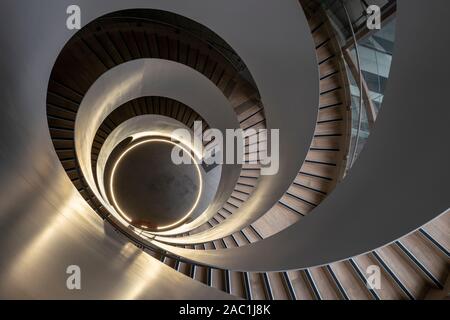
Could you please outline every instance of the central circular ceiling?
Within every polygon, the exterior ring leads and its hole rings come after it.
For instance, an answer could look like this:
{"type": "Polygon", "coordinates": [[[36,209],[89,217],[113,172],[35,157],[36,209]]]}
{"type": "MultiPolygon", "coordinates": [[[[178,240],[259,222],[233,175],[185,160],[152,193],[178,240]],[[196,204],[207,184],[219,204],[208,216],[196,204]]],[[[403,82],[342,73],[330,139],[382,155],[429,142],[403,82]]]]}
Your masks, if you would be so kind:
{"type": "Polygon", "coordinates": [[[201,195],[202,184],[200,168],[193,162],[189,164],[174,164],[171,158],[172,151],[176,144],[168,140],[160,139],[151,139],[138,142],[127,149],[120,155],[111,172],[110,191],[113,203],[117,210],[134,225],[140,228],[159,230],[172,227],[185,220],[195,208],[201,195]]]}

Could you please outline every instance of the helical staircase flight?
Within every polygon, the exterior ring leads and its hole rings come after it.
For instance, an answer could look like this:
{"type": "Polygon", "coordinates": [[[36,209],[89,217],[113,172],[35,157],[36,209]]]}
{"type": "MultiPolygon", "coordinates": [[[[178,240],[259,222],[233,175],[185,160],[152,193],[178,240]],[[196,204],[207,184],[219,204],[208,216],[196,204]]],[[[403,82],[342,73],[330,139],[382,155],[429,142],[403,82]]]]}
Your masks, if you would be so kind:
{"type": "MultiPolygon", "coordinates": [[[[347,50],[340,41],[340,31],[328,10],[334,6],[351,7],[353,1],[321,1],[309,0],[262,3],[256,0],[187,5],[181,1],[79,1],[84,23],[80,31],[53,27],[65,14],[66,1],[54,2],[48,12],[34,15],[41,23],[32,33],[17,19],[11,24],[30,36],[14,39],[2,31],[6,51],[0,54],[6,117],[2,118],[1,172],[2,184],[10,186],[0,197],[0,227],[6,231],[0,236],[0,296],[42,298],[50,297],[134,299],[145,298],[336,300],[445,298],[449,291],[450,223],[448,208],[448,151],[444,150],[446,109],[434,103],[440,96],[432,95],[435,116],[416,111],[423,101],[414,97],[413,85],[420,86],[415,74],[400,82],[399,73],[410,67],[408,45],[401,42],[411,23],[405,17],[424,5],[418,1],[390,1],[390,10],[396,11],[397,39],[386,99],[373,122],[367,145],[355,158],[355,117],[352,81],[363,85],[363,73],[350,63],[347,50]],[[203,189],[190,215],[162,230],[144,224],[138,225],[119,212],[108,184],[112,181],[113,164],[127,148],[148,138],[170,141],[169,130],[184,129],[198,136],[208,135],[211,129],[242,129],[245,158],[257,159],[253,164],[200,165],[203,189]],[[280,129],[280,171],[275,175],[262,175],[263,162],[253,138],[271,141],[263,129],[280,129]],[[65,290],[65,266],[71,264],[81,265],[85,287],[79,292],[65,290]],[[369,268],[380,269],[380,287],[368,286],[369,268]],[[47,290],[41,292],[42,283],[48,283],[47,290]],[[200,120],[200,131],[193,131],[200,120]]],[[[20,13],[13,1],[0,5],[11,11],[11,22],[20,13]]],[[[361,100],[370,105],[368,89],[360,85],[361,100]]],[[[211,151],[218,142],[213,139],[202,142],[202,147],[211,151]]],[[[188,146],[193,155],[197,150],[178,137],[177,144],[188,146]]],[[[424,49],[410,54],[423,58],[424,49]]]]}

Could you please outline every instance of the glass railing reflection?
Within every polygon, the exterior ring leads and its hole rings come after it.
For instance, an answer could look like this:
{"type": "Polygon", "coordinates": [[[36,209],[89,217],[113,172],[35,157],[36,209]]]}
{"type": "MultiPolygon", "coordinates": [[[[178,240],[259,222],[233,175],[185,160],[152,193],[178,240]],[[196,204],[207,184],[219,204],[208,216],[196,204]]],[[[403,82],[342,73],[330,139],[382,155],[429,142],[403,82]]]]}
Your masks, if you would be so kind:
{"type": "Polygon", "coordinates": [[[395,39],[395,1],[383,1],[379,2],[381,13],[381,29],[369,30],[366,23],[368,17],[365,13],[367,8],[360,0],[319,0],[320,5],[334,31],[337,42],[340,46],[348,83],[348,89],[346,93],[351,112],[351,119],[350,142],[348,151],[346,171],[351,168],[364,146],[369,136],[371,128],[375,122],[381,107],[391,66],[395,39]]]}

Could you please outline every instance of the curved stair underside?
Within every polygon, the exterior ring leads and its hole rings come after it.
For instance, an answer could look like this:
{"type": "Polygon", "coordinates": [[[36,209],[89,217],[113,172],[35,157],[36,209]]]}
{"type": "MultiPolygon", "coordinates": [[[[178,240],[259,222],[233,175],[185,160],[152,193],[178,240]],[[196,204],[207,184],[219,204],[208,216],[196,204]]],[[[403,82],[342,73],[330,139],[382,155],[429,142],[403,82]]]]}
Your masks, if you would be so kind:
{"type": "MultiPolygon", "coordinates": [[[[61,54],[53,70],[49,86],[47,109],[50,132],[59,158],[73,183],[91,206],[104,218],[108,216],[108,212],[96,198],[83,177],[75,156],[74,133],[76,112],[86,92],[100,75],[117,65],[131,60],[147,58],[165,59],[185,64],[203,74],[219,88],[231,103],[242,130],[265,128],[264,109],[257,92],[239,73],[238,65],[232,63],[212,46],[197,38],[189,32],[180,32],[179,28],[144,19],[125,17],[105,17],[98,22],[91,24],[72,40],[66,48],[67,54],[61,54]]],[[[194,121],[202,119],[187,106],[159,106],[159,100],[139,99],[122,106],[134,116],[150,113],[166,115],[176,119],[192,128],[194,121]]],[[[93,147],[92,156],[94,160],[107,136],[116,126],[130,116],[117,110],[114,123],[108,117],[97,132],[93,147]]],[[[239,187],[245,183],[247,196],[251,194],[259,178],[259,165],[254,165],[250,168],[243,167],[235,192],[239,192],[239,187]]],[[[254,153],[249,144],[248,136],[245,140],[247,157],[254,153]]],[[[204,122],[203,132],[210,128],[204,122]]],[[[214,145],[214,140],[210,144],[214,145]]],[[[205,148],[210,148],[207,144],[205,148]]]]}
{"type": "MultiPolygon", "coordinates": [[[[252,224],[232,236],[240,238],[250,237],[254,241],[268,237],[278,232],[299,220],[320,204],[323,199],[330,193],[341,178],[346,164],[346,156],[348,152],[349,138],[349,124],[351,120],[349,109],[350,99],[347,95],[345,68],[340,59],[340,51],[332,30],[323,14],[319,12],[308,18],[316,50],[319,71],[320,93],[319,108],[316,127],[313,139],[305,160],[298,175],[283,197],[262,217],[252,224]]],[[[247,165],[248,169],[246,175],[242,176],[235,191],[222,209],[207,224],[189,232],[189,235],[205,231],[219,224],[232,214],[249,198],[249,187],[254,186],[253,181],[258,177],[251,165],[247,165]]],[[[170,240],[159,238],[163,242],[170,243],[170,240]]],[[[178,237],[177,244],[184,240],[178,237]]]]}
{"type": "MultiPolygon", "coordinates": [[[[401,122],[409,105],[408,119],[430,122],[431,117],[416,111],[420,98],[405,95],[423,83],[414,74],[401,85],[399,75],[412,65],[408,60],[399,61],[393,72],[393,85],[372,140],[348,178],[342,181],[350,142],[350,97],[344,64],[332,26],[320,9],[311,5],[315,1],[304,1],[303,6],[316,50],[319,94],[316,126],[305,160],[296,164],[300,170],[280,199],[265,214],[252,216],[248,224],[220,236],[202,237],[240,215],[264,179],[260,175],[260,165],[244,165],[231,196],[213,216],[170,231],[130,239],[122,226],[107,223],[110,214],[89,188],[78,163],[75,150],[74,133],[77,112],[86,94],[100,76],[112,68],[133,60],[154,58],[182,63],[201,73],[217,86],[230,103],[242,130],[271,128],[272,106],[261,83],[258,71],[250,74],[242,60],[203,40],[196,33],[174,26],[129,16],[106,16],[90,25],[71,39],[66,52],[58,58],[50,78],[47,97],[47,117],[50,134],[59,161],[78,192],[69,185],[63,171],[58,169],[50,179],[48,174],[58,165],[43,127],[28,126],[25,117],[18,130],[6,122],[22,112],[31,111],[18,92],[0,91],[0,97],[6,101],[4,130],[18,133],[9,141],[2,141],[0,156],[5,159],[0,172],[14,188],[8,192],[9,199],[1,199],[0,224],[8,225],[8,230],[0,238],[10,240],[15,233],[23,235],[12,247],[2,246],[0,264],[7,272],[0,274],[0,296],[10,292],[15,296],[43,297],[37,286],[30,287],[29,261],[50,261],[43,267],[36,268],[34,285],[49,280],[48,295],[54,298],[67,295],[58,283],[52,282],[50,273],[63,269],[67,260],[53,257],[81,257],[91,285],[74,298],[201,298],[288,299],[422,299],[439,296],[447,285],[450,262],[450,213],[446,212],[445,186],[437,177],[447,180],[448,172],[438,172],[448,159],[448,152],[436,152],[432,150],[445,140],[444,117],[434,118],[434,127],[427,132],[401,122]],[[37,141],[42,155],[31,167],[28,161],[13,161],[27,153],[14,146],[29,145],[28,151],[35,150],[30,141],[37,141]],[[381,271],[381,288],[367,287],[368,270],[374,267],[381,271]],[[397,190],[398,203],[387,209],[376,203],[367,208],[368,192],[381,197],[372,201],[393,203],[392,190],[397,190]],[[402,162],[413,146],[422,146],[429,152],[428,156],[419,155],[401,168],[402,162]],[[416,175],[432,192],[420,185],[414,191],[414,180],[407,175],[416,175]],[[419,163],[430,168],[427,174],[412,169],[419,163]],[[382,150],[390,154],[375,164],[373,160],[382,150]],[[401,181],[389,179],[394,171],[403,174],[401,181]],[[385,179],[385,190],[376,189],[379,179],[385,179]],[[406,97],[404,102],[396,101],[393,91],[406,97]],[[385,228],[385,238],[375,238],[381,228],[385,228]],[[34,190],[43,190],[30,200],[28,196],[34,190]],[[93,218],[93,209],[103,219],[93,218]],[[96,268],[100,265],[105,266],[100,274],[96,268]],[[375,221],[365,221],[376,213],[375,221]],[[2,152],[10,148],[9,158],[2,152]],[[14,220],[2,212],[16,215],[14,220]],[[354,244],[355,239],[363,239],[361,244],[354,244]],[[358,206],[364,199],[366,207],[358,206]]],[[[96,171],[96,160],[107,137],[117,126],[132,117],[148,114],[165,115],[191,128],[195,120],[203,119],[191,106],[163,97],[143,97],[124,104],[105,120],[97,131],[91,152],[92,170],[96,171]]],[[[403,32],[410,26],[421,39],[430,31],[442,26],[442,22],[434,19],[430,30],[399,18],[403,32]]],[[[409,53],[418,58],[426,54],[426,49],[416,50],[406,40],[398,49],[399,60],[409,53]]],[[[418,16],[419,1],[412,1],[402,8],[407,16],[418,16]]],[[[439,101],[438,87],[429,90],[431,105],[439,101]]],[[[7,65],[0,65],[7,78],[12,74],[7,65]]],[[[247,156],[255,152],[246,138],[247,156]]],[[[203,133],[211,126],[204,120],[203,133]]],[[[439,45],[428,39],[428,46],[439,45]]],[[[3,55],[12,55],[8,48],[3,55]]]]}

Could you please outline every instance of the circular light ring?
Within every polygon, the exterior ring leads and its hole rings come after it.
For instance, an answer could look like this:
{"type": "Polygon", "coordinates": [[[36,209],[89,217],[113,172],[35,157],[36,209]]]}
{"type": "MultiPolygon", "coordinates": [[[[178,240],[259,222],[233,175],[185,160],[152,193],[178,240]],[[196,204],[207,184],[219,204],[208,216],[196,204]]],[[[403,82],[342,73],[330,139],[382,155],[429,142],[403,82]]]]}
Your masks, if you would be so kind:
{"type": "MultiPolygon", "coordinates": [[[[146,138],[159,137],[167,138],[172,140],[176,139],[178,143],[184,145],[189,149],[195,154],[196,158],[201,160],[203,158],[201,150],[197,150],[192,143],[188,140],[181,137],[176,137],[174,138],[173,134],[161,131],[154,130],[150,131],[146,131],[138,133],[132,133],[124,137],[121,141],[128,138],[132,138],[132,142],[146,138]]],[[[103,154],[103,148],[107,143],[109,136],[105,141],[105,142],[98,156],[97,165],[96,175],[96,179],[98,182],[98,188],[101,195],[105,201],[107,201],[106,188],[103,176],[105,170],[101,168],[105,166],[108,157],[112,150],[118,146],[119,142],[113,144],[110,149],[109,154],[103,154]],[[104,155],[105,159],[102,159],[104,155]]],[[[110,134],[110,135],[114,135],[114,131],[110,134]]]]}
{"type": "Polygon", "coordinates": [[[200,200],[203,189],[203,181],[202,176],[199,165],[194,157],[189,150],[180,143],[176,143],[172,141],[163,139],[154,138],[141,141],[131,146],[124,151],[115,162],[111,171],[111,176],[109,185],[109,189],[112,201],[114,206],[121,217],[131,224],[132,224],[132,219],[126,215],[126,213],[122,210],[117,202],[116,198],[114,194],[114,190],[113,185],[115,172],[120,161],[132,150],[138,146],[145,143],[158,142],[163,142],[168,143],[180,148],[189,155],[196,169],[199,181],[199,187],[197,196],[192,207],[182,218],[175,222],[168,225],[162,226],[155,228],[158,230],[165,230],[175,226],[183,222],[190,216],[197,206],[200,200]]]}

